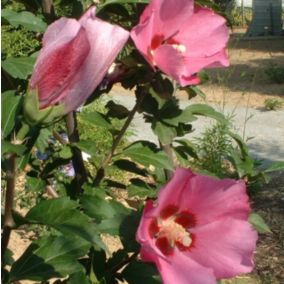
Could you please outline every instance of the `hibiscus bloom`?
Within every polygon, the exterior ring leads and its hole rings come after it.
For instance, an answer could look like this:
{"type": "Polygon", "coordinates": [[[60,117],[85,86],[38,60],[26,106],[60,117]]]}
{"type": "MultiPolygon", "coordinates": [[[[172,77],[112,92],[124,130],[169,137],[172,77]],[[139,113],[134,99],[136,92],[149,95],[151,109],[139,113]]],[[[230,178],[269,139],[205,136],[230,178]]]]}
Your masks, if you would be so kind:
{"type": "Polygon", "coordinates": [[[250,208],[244,182],[230,179],[219,180],[209,177],[195,174],[187,169],[180,168],[176,170],[175,174],[165,187],[160,190],[156,201],[147,201],[143,213],[136,237],[141,246],[140,254],[143,261],[147,261],[155,263],[165,284],[215,284],[217,279],[230,278],[240,273],[250,272],[253,268],[252,255],[256,245],[257,233],[247,221],[250,208]]]}
{"type": "Polygon", "coordinates": [[[224,66],[228,66],[228,60],[225,49],[229,37],[229,33],[224,18],[216,14],[210,9],[194,6],[194,0],[151,0],[149,5],[145,9],[142,14],[138,25],[132,29],[131,36],[136,46],[143,56],[153,67],[157,67],[184,86],[192,84],[197,84],[199,81],[196,75],[201,69],[224,66]]]}
{"type": "Polygon", "coordinates": [[[30,90],[36,90],[38,93],[39,107],[42,109],[53,105],[60,104],[64,104],[64,112],[67,113],[79,107],[87,99],[102,80],[111,65],[129,37],[129,33],[120,27],[103,21],[95,16],[96,7],[91,7],[78,21],[74,19],[60,18],[48,27],[43,37],[42,48],[37,59],[30,82],[30,90]]]}

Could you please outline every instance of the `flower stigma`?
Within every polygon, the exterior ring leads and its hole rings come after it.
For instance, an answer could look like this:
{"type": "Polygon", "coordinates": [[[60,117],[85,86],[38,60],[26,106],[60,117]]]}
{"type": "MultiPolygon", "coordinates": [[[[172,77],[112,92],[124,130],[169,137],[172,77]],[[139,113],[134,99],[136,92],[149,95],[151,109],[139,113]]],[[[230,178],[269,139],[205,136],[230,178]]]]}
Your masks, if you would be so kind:
{"type": "Polygon", "coordinates": [[[159,234],[158,232],[158,237],[166,237],[171,245],[173,247],[176,242],[180,243],[181,244],[186,247],[190,247],[192,240],[189,232],[181,225],[175,222],[174,218],[172,217],[169,218],[165,220],[159,219],[158,221],[158,225],[160,229],[159,234]]]}

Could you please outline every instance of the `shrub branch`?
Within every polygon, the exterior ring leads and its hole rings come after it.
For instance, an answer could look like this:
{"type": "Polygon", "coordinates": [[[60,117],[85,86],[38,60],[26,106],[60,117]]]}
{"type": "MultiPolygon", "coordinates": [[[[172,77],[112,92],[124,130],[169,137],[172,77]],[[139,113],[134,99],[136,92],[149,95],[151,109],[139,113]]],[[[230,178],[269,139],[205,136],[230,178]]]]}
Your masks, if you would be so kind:
{"type": "Polygon", "coordinates": [[[97,186],[103,178],[105,169],[111,160],[114,154],[116,149],[125,133],[132,121],[136,113],[144,99],[147,93],[146,92],[142,92],[140,96],[137,99],[136,103],[131,111],[128,116],[125,122],[120,131],[113,141],[112,147],[110,152],[103,161],[100,168],[98,170],[94,180],[94,185],[97,186]]]}

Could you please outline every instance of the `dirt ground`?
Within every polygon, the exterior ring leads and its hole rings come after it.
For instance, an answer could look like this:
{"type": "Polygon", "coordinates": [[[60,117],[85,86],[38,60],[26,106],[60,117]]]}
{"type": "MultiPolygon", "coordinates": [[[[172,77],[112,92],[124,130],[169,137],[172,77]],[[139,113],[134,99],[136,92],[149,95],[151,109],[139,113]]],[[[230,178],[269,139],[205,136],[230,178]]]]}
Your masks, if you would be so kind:
{"type": "MultiPolygon", "coordinates": [[[[284,84],[276,84],[271,82],[265,72],[266,68],[275,63],[284,65],[284,39],[246,40],[241,39],[241,31],[236,31],[231,37],[229,47],[230,67],[226,69],[210,70],[208,72],[210,80],[200,87],[202,91],[206,94],[206,101],[237,106],[263,107],[265,99],[270,98],[274,98],[280,100],[284,100],[284,84]]],[[[256,267],[253,273],[230,280],[222,283],[239,284],[284,284],[284,173],[282,172],[274,176],[269,184],[262,187],[256,195],[252,197],[252,208],[263,217],[273,233],[260,235],[255,256],[256,267]]],[[[9,246],[14,253],[14,257],[17,259],[29,244],[25,232],[24,231],[13,232],[9,246]]],[[[109,240],[112,251],[116,249],[116,241],[109,240]]],[[[185,94],[181,93],[179,95],[182,99],[186,99],[185,94]]],[[[121,88],[117,86],[118,92],[121,88]]],[[[20,282],[23,283],[32,283],[30,282],[20,282]]]]}
{"type": "Polygon", "coordinates": [[[244,30],[237,30],[231,37],[229,44],[229,53],[230,66],[226,68],[211,70],[207,71],[209,75],[209,81],[199,87],[206,95],[206,101],[236,106],[246,106],[259,108],[264,107],[264,101],[269,98],[284,100],[284,84],[272,83],[266,72],[267,69],[275,64],[284,67],[284,38],[279,38],[255,39],[251,40],[242,38],[244,30]]]}

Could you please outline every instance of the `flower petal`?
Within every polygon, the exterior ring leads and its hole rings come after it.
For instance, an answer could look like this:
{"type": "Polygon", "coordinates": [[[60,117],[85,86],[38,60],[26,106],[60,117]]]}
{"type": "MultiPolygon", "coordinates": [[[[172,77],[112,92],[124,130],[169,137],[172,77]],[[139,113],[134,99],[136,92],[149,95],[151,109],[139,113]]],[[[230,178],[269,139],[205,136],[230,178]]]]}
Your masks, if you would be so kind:
{"type": "Polygon", "coordinates": [[[153,33],[153,24],[154,16],[152,12],[143,22],[132,29],[130,34],[133,41],[134,41],[137,48],[152,67],[153,67],[154,63],[149,49],[151,44],[153,33]]]}
{"type": "Polygon", "coordinates": [[[154,19],[152,31],[153,34],[159,34],[164,36],[167,38],[180,31],[179,28],[192,14],[194,9],[193,0],[178,0],[180,1],[172,0],[152,0],[148,6],[146,7],[141,16],[139,24],[143,23],[145,21],[154,13],[154,19]]]}
{"type": "Polygon", "coordinates": [[[76,83],[70,91],[64,103],[66,111],[67,112],[76,108],[81,105],[94,90],[102,80],[107,71],[126,42],[129,36],[129,32],[118,26],[110,24],[101,20],[88,11],[89,17],[82,17],[80,20],[80,24],[85,28],[89,43],[91,48],[85,62],[79,70],[78,70],[74,79],[76,83]]]}
{"type": "Polygon", "coordinates": [[[190,57],[183,54],[175,49],[170,45],[162,45],[155,50],[154,55],[154,61],[157,66],[159,66],[160,70],[167,74],[180,83],[181,86],[191,85],[198,84],[199,80],[196,78],[195,74],[204,68],[209,68],[225,66],[229,65],[225,49],[211,56],[203,57],[190,57]]]}
{"type": "Polygon", "coordinates": [[[176,171],[172,179],[168,182],[166,186],[161,189],[158,195],[158,206],[154,209],[152,214],[156,214],[168,206],[176,206],[180,208],[180,211],[187,210],[195,216],[197,225],[199,226],[227,217],[229,217],[243,220],[247,220],[250,209],[244,181],[238,181],[231,179],[227,179],[219,180],[212,177],[194,174],[189,169],[179,168],[176,171]]]}
{"type": "Polygon", "coordinates": [[[220,16],[215,14],[212,10],[206,8],[194,7],[192,0],[151,0],[149,4],[145,9],[141,17],[138,25],[132,29],[131,36],[137,48],[151,65],[157,67],[162,71],[177,81],[183,86],[196,84],[200,82],[195,74],[204,68],[225,67],[229,65],[225,48],[229,38],[229,33],[225,23],[225,19],[220,16]]]}
{"type": "MultiPolygon", "coordinates": [[[[75,83],[74,78],[76,75],[76,71],[80,69],[85,60],[90,48],[89,42],[86,35],[85,29],[81,27],[73,38],[63,30],[58,35],[59,38],[63,38],[63,40],[57,41],[53,45],[47,44],[43,47],[36,63],[30,83],[31,89],[36,88],[39,94],[40,107],[42,108],[51,104],[55,104],[60,101],[65,95],[64,91],[67,87],[70,88],[75,83]],[[66,42],[66,38],[72,39],[66,42]]],[[[72,19],[70,25],[76,28],[72,19]]],[[[69,26],[68,21],[65,21],[66,25],[69,26]]]]}
{"type": "Polygon", "coordinates": [[[227,218],[201,227],[195,227],[190,231],[196,236],[195,245],[187,255],[197,262],[207,267],[213,268],[217,279],[224,278],[229,278],[241,273],[246,273],[252,271],[253,267],[252,255],[256,245],[257,235],[256,231],[252,229],[251,225],[248,222],[240,220],[235,220],[231,218],[227,218]]]}
{"type": "Polygon", "coordinates": [[[184,75],[189,76],[194,74],[188,74],[186,69],[185,60],[184,56],[178,51],[174,49],[171,45],[166,45],[166,44],[159,47],[155,50],[154,56],[154,60],[155,64],[159,67],[160,70],[167,74],[175,80],[179,82],[183,87],[184,84],[185,86],[184,81],[188,82],[188,80],[184,80],[184,75]]]}
{"type": "Polygon", "coordinates": [[[175,283],[182,284],[216,284],[216,279],[212,269],[203,266],[198,263],[194,260],[187,256],[182,252],[177,249],[175,250],[173,255],[167,258],[158,257],[156,254],[146,251],[142,248],[141,254],[142,260],[155,263],[158,270],[162,278],[164,284],[171,284],[175,283]]]}
{"type": "Polygon", "coordinates": [[[183,23],[184,26],[180,30],[180,32],[176,35],[175,39],[185,45],[187,50],[186,55],[191,58],[204,58],[212,56],[217,53],[221,50],[225,48],[229,38],[229,32],[224,18],[214,13],[212,10],[204,8],[199,7],[195,7],[194,12],[191,17],[189,17],[187,21],[183,23]]]}

